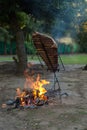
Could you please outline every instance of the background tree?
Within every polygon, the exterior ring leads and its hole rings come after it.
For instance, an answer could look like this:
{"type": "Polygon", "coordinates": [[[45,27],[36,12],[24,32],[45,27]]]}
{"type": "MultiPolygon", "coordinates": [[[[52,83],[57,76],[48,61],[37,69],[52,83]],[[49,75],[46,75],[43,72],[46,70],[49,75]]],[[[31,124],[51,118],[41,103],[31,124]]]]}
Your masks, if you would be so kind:
{"type": "Polygon", "coordinates": [[[0,16],[0,25],[3,26],[3,27],[8,25],[9,27],[12,31],[13,32],[16,39],[16,46],[18,59],[17,64],[17,71],[22,72],[23,72],[27,65],[27,60],[24,44],[24,37],[23,32],[20,26],[20,22],[18,21],[20,21],[19,12],[20,12],[19,7],[16,0],[3,0],[5,1],[1,0],[0,1],[0,7],[1,5],[0,9],[1,7],[0,16]]]}
{"type": "Polygon", "coordinates": [[[28,0],[30,1],[24,0],[0,0],[0,25],[4,27],[6,25],[10,26],[9,27],[14,33],[16,40],[16,45],[18,60],[17,59],[17,64],[19,72],[23,72],[24,70],[27,66],[27,58],[24,45],[24,39],[23,26],[27,25],[26,24],[21,27],[23,17],[24,15],[27,19],[27,14],[30,14],[34,16],[36,18],[34,19],[38,19],[42,20],[47,21],[48,18],[50,26],[51,25],[51,21],[49,20],[54,18],[54,14],[53,13],[57,14],[56,13],[57,10],[56,9],[54,5],[53,7],[53,0],[48,0],[47,2],[43,0],[42,1],[40,0],[36,1],[38,0],[28,0]],[[50,7],[52,8],[50,12],[49,11],[50,7]],[[24,12],[26,13],[23,13],[24,12]]]}
{"type": "Polygon", "coordinates": [[[87,1],[85,0],[84,1],[80,0],[75,1],[71,0],[49,0],[47,1],[41,0],[0,0],[0,26],[2,27],[6,27],[7,30],[11,30],[14,36],[16,41],[17,55],[18,59],[17,60],[18,70],[22,73],[27,66],[27,57],[24,44],[25,38],[26,36],[27,38],[30,32],[31,35],[33,31],[36,30],[41,32],[50,33],[52,36],[57,37],[63,37],[65,34],[65,36],[69,34],[70,36],[75,38],[76,34],[77,35],[79,26],[83,20],[87,15],[86,15],[87,10],[86,7],[87,1]],[[38,25],[38,29],[37,30],[35,26],[38,24],[39,26],[38,25]],[[84,10],[84,11],[81,10],[85,9],[84,10]],[[41,23],[39,24],[37,23],[41,23]],[[30,22],[31,21],[33,22],[30,22]]]}
{"type": "Polygon", "coordinates": [[[84,21],[80,26],[80,30],[77,36],[77,42],[79,43],[80,47],[80,52],[82,52],[87,53],[87,21],[84,21]]]}

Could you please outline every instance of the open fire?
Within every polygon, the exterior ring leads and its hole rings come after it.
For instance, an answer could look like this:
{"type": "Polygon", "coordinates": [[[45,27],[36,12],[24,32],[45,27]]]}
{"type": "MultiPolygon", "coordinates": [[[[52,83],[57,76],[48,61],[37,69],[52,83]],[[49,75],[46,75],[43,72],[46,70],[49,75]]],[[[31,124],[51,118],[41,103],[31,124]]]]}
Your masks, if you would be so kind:
{"type": "Polygon", "coordinates": [[[17,94],[16,95],[16,99],[18,103],[18,105],[26,107],[31,107],[29,106],[36,105],[36,106],[41,105],[47,103],[48,99],[48,98],[49,97],[44,94],[48,91],[42,86],[49,84],[49,82],[45,80],[41,80],[40,77],[39,73],[38,76],[37,75],[36,80],[32,78],[28,75],[26,73],[26,81],[24,86],[24,90],[23,88],[22,92],[20,88],[17,88],[16,92],[17,94]]]}
{"type": "MultiPolygon", "coordinates": [[[[47,90],[44,88],[44,84],[45,85],[49,84],[49,82],[45,80],[42,80],[39,74],[38,74],[36,78],[32,76],[29,75],[27,71],[26,70],[24,74],[26,78],[26,80],[24,85],[24,89],[22,90],[19,88],[16,89],[16,95],[14,100],[10,100],[5,104],[9,106],[10,105],[14,106],[14,108],[24,107],[25,108],[34,108],[38,106],[45,105],[43,104],[48,104],[48,96],[46,94],[47,90]]],[[[2,106],[4,107],[5,105],[3,104],[2,106]]]]}

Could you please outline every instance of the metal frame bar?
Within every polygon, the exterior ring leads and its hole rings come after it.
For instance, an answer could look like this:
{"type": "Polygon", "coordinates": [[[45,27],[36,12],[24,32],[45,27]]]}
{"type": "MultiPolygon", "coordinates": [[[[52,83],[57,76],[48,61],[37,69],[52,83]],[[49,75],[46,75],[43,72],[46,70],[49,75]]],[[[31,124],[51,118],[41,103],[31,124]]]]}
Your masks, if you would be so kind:
{"type": "MultiPolygon", "coordinates": [[[[53,74],[54,78],[53,76],[54,80],[54,84],[53,87],[55,92],[55,86],[57,82],[58,88],[59,89],[57,89],[59,93],[59,98],[61,102],[62,100],[61,99],[62,95],[64,95],[68,96],[68,94],[66,93],[61,93],[61,90],[60,85],[58,79],[58,78],[55,71],[50,59],[46,49],[43,42],[39,36],[39,39],[41,43],[43,49],[49,62],[51,66],[51,69],[49,70],[52,70],[54,75],[53,74]]],[[[64,71],[65,69],[65,67],[59,54],[58,55],[58,56],[62,64],[64,71]]],[[[38,52],[37,55],[42,67],[43,67],[43,65],[39,57],[40,55],[38,52]]],[[[59,70],[58,68],[57,70],[59,70]]]]}
{"type": "Polygon", "coordinates": [[[44,67],[42,62],[41,61],[40,56],[39,58],[40,55],[37,51],[37,56],[39,61],[41,65],[41,67],[44,67]]]}
{"type": "MultiPolygon", "coordinates": [[[[65,67],[62,60],[60,55],[58,51],[58,56],[61,63],[64,70],[65,72],[65,67]]],[[[57,42],[57,46],[58,46],[58,42],[59,41],[55,40],[57,42]]]]}
{"type": "Polygon", "coordinates": [[[52,70],[54,74],[54,89],[55,91],[55,86],[56,82],[58,85],[58,89],[60,97],[62,95],[60,94],[61,92],[61,90],[58,79],[56,75],[56,72],[55,72],[52,64],[50,60],[46,49],[44,45],[44,44],[40,38],[41,37],[39,37],[42,47],[45,52],[47,58],[51,66],[52,70]]]}
{"type": "Polygon", "coordinates": [[[62,60],[60,56],[60,54],[58,54],[58,56],[63,67],[63,68],[65,72],[65,67],[62,60]]]}

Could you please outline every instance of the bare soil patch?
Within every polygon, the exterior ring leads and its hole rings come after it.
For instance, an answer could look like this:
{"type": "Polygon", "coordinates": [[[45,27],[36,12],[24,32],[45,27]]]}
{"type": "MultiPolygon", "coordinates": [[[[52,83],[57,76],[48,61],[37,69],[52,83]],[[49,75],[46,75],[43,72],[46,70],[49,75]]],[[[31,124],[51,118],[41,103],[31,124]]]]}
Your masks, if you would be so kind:
{"type": "MultiPolygon", "coordinates": [[[[87,130],[87,71],[83,71],[82,68],[84,66],[73,65],[69,65],[65,66],[66,71],[60,70],[57,74],[62,92],[67,92],[69,96],[67,98],[66,96],[62,96],[62,103],[60,103],[59,96],[57,96],[53,98],[50,99],[49,104],[41,107],[37,109],[21,109],[23,110],[18,109],[14,109],[10,111],[7,111],[7,109],[2,109],[2,104],[6,102],[6,101],[15,97],[16,89],[18,87],[19,87],[23,88],[25,80],[25,78],[22,74],[21,76],[15,74],[15,66],[14,64],[10,62],[8,63],[2,62],[4,63],[0,63],[0,130],[48,130],[87,130]]],[[[51,72],[47,72],[47,71],[41,68],[39,64],[38,64],[33,67],[39,68],[35,70],[42,74],[42,78],[44,78],[50,81],[51,81],[51,84],[46,88],[48,89],[52,87],[53,83],[53,75],[51,72]]],[[[57,84],[56,87],[57,88],[58,88],[57,84]]]]}

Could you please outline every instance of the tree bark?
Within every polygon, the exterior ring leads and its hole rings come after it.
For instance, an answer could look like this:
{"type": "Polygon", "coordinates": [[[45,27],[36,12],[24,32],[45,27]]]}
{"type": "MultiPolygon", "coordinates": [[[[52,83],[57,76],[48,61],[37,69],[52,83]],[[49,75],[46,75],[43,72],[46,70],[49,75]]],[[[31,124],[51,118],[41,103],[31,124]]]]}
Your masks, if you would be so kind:
{"type": "Polygon", "coordinates": [[[24,39],[24,34],[22,30],[21,29],[17,31],[16,34],[16,49],[18,61],[17,64],[17,72],[21,73],[25,72],[24,71],[27,67],[27,55],[25,50],[24,39]]]}
{"type": "Polygon", "coordinates": [[[17,13],[13,11],[13,12],[10,13],[9,18],[11,18],[10,22],[10,26],[14,33],[16,40],[16,48],[17,60],[14,61],[16,61],[17,69],[18,74],[19,73],[23,73],[24,71],[27,67],[27,56],[24,43],[24,35],[23,31],[20,27],[18,20],[18,18],[16,14],[17,13]]]}

